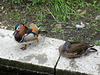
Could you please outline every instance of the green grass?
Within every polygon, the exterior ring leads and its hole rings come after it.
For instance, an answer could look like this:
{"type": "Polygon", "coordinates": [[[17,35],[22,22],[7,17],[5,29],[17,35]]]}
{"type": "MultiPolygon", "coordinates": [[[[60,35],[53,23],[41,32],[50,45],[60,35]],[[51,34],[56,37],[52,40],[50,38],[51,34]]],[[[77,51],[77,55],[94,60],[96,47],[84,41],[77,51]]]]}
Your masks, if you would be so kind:
{"type": "MultiPolygon", "coordinates": [[[[9,15],[5,15],[4,18],[6,17],[11,18],[17,22],[21,22],[20,21],[28,25],[31,23],[28,21],[26,22],[27,14],[28,15],[30,15],[34,17],[34,18],[31,19],[37,20],[35,22],[36,25],[43,25],[42,29],[47,29],[47,27],[48,27],[52,28],[50,29],[51,31],[49,32],[56,34],[54,33],[58,32],[60,33],[56,33],[60,36],[64,35],[62,34],[66,35],[70,33],[65,30],[68,29],[67,26],[71,27],[75,30],[77,30],[73,32],[77,33],[81,32],[80,34],[82,33],[81,31],[82,29],[79,30],[75,28],[75,24],[79,24],[81,20],[85,25],[85,27],[83,29],[94,31],[93,33],[88,36],[84,37],[82,36],[78,37],[80,36],[74,36],[76,37],[71,36],[71,37],[67,39],[71,41],[75,40],[79,41],[81,37],[82,38],[85,38],[85,40],[87,40],[91,41],[92,37],[96,36],[96,34],[97,36],[99,31],[100,33],[100,25],[99,21],[95,20],[95,16],[98,15],[100,15],[100,4],[97,2],[100,0],[91,0],[93,1],[89,0],[90,1],[84,0],[25,0],[27,1],[19,0],[3,0],[6,1],[11,2],[14,9],[9,9],[9,8],[5,11],[10,14],[9,15]],[[16,7],[17,9],[18,10],[20,10],[19,8],[17,8],[18,7],[22,8],[21,9],[21,11],[21,12],[26,11],[24,14],[21,13],[18,11],[14,11],[15,9],[14,7],[16,7]],[[57,24],[61,24],[63,26],[60,28],[55,27],[56,23],[57,24]],[[85,24],[85,20],[88,19],[90,20],[89,24],[85,24]],[[85,9],[86,11],[86,13],[81,15],[79,14],[84,11],[85,9]],[[79,9],[83,10],[81,12],[77,12],[78,9],[79,11],[79,9]],[[22,19],[26,19],[26,20],[20,20],[22,19]],[[45,22],[48,21],[47,23],[45,22]]],[[[53,37],[59,38],[56,35],[53,37]]],[[[71,28],[69,31],[72,33],[71,28]]],[[[85,41],[83,39],[81,40],[85,41]]],[[[50,37],[53,35],[49,36],[50,37]]],[[[75,33],[74,35],[76,35],[75,33]]]]}
{"type": "MultiPolygon", "coordinates": [[[[76,12],[78,9],[86,9],[87,7],[90,8],[92,7],[94,10],[98,10],[99,13],[100,9],[99,11],[98,9],[100,5],[98,3],[98,6],[95,6],[95,4],[100,0],[94,0],[89,2],[85,0],[73,0],[75,1],[71,0],[66,0],[68,1],[64,0],[25,0],[27,1],[19,0],[11,0],[13,6],[15,6],[15,4],[17,4],[22,7],[25,7],[30,13],[31,15],[33,11],[37,10],[38,12],[37,18],[38,16],[41,21],[42,21],[45,16],[46,18],[46,15],[50,15],[49,14],[53,17],[55,21],[59,23],[60,22],[66,22],[66,20],[71,20],[72,16],[74,17],[72,18],[78,19],[82,17],[78,15],[81,14],[76,12]]],[[[3,0],[6,1],[10,1],[8,0],[3,0]]]]}

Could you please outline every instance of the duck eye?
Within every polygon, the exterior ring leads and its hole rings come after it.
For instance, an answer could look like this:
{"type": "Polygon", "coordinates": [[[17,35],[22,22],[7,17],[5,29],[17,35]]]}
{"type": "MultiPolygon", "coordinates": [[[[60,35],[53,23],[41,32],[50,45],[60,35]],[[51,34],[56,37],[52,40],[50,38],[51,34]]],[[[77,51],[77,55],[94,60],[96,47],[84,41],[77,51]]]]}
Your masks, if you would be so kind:
{"type": "Polygon", "coordinates": [[[19,26],[16,28],[19,29],[21,27],[19,26]]]}

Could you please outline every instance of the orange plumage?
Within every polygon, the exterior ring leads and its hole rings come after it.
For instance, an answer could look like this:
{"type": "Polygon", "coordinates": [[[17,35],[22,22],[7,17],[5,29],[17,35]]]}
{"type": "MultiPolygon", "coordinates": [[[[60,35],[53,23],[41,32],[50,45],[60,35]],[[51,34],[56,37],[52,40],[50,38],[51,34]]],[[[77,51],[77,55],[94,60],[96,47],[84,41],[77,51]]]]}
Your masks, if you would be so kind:
{"type": "Polygon", "coordinates": [[[31,24],[32,32],[35,32],[38,36],[38,33],[39,31],[37,26],[33,24],[31,24]]]}

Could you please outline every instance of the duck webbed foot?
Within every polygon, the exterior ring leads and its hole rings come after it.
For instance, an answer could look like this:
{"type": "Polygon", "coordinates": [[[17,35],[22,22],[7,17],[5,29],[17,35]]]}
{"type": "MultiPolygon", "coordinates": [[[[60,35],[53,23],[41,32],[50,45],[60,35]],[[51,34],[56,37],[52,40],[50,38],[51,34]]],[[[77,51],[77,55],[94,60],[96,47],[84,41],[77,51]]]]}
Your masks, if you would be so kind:
{"type": "Polygon", "coordinates": [[[28,47],[27,46],[25,43],[23,48],[22,46],[20,49],[24,50],[28,47]]]}

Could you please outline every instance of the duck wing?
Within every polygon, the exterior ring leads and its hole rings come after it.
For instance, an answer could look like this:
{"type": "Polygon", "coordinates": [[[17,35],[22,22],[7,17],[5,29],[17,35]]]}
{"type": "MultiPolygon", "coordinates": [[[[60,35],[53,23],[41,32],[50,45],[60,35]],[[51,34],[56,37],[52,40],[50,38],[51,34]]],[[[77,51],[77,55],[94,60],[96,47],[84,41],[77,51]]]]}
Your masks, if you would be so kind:
{"type": "Polygon", "coordinates": [[[69,53],[74,53],[81,54],[85,52],[88,48],[90,45],[83,42],[78,42],[80,43],[75,43],[70,45],[69,49],[66,51],[69,53]]]}
{"type": "Polygon", "coordinates": [[[40,26],[39,27],[34,24],[31,24],[32,32],[36,33],[38,36],[39,32],[40,26]]]}

